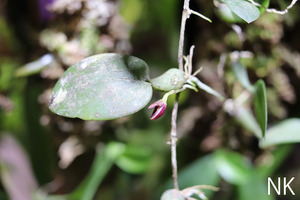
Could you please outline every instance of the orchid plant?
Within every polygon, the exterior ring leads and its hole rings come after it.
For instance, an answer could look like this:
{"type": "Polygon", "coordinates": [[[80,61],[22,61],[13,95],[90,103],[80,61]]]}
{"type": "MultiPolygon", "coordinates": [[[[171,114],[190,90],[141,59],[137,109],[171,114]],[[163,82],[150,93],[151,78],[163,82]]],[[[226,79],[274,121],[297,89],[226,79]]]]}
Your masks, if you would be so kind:
{"type": "MultiPolygon", "coordinates": [[[[148,65],[142,60],[133,56],[126,56],[114,53],[107,53],[91,56],[70,67],[57,82],[53,90],[49,107],[51,111],[59,115],[72,118],[79,118],[85,120],[110,120],[119,118],[133,114],[145,107],[150,101],[152,97],[153,89],[165,92],[163,98],[151,104],[147,109],[154,109],[150,119],[153,120],[160,118],[166,110],[167,102],[169,96],[174,94],[178,97],[181,92],[187,89],[194,90],[196,93],[200,89],[216,97],[223,102],[225,110],[228,104],[233,101],[230,99],[225,102],[225,98],[221,94],[198,79],[197,75],[201,72],[202,68],[198,69],[193,73],[192,61],[193,57],[194,46],[190,47],[189,55],[183,56],[184,33],[186,21],[192,13],[210,22],[211,20],[197,12],[189,9],[189,0],[184,1],[178,52],[178,68],[172,68],[156,78],[150,79],[148,65]],[[183,66],[183,59],[185,62],[183,66]]],[[[201,199],[207,199],[201,189],[206,189],[217,191],[218,189],[211,186],[195,186],[179,190],[177,175],[176,144],[177,138],[176,125],[178,98],[176,98],[174,105],[172,114],[170,139],[171,151],[172,173],[174,189],[165,191],[161,198],[162,200],[177,199],[195,199],[191,196],[196,196],[201,199]]],[[[249,23],[257,19],[260,15],[260,11],[254,4],[247,1],[229,0],[215,1],[216,5],[225,7],[226,5],[234,18],[249,23]]],[[[264,81],[260,80],[255,85],[251,85],[249,81],[245,82],[248,90],[254,94],[255,109],[261,131],[260,137],[263,137],[266,130],[267,118],[267,108],[265,86],[264,81]]],[[[240,67],[235,67],[236,74],[239,74],[238,79],[249,80],[246,71],[240,67]]]]}
{"type": "Polygon", "coordinates": [[[186,89],[191,89],[197,92],[199,88],[217,97],[221,100],[225,98],[216,91],[199,80],[196,76],[201,70],[201,68],[192,74],[192,59],[194,46],[191,46],[190,55],[185,57],[185,72],[175,68],[170,69],[161,75],[153,79],[149,79],[149,70],[147,64],[139,58],[112,53],[101,54],[89,57],[74,65],[68,69],[58,81],[53,90],[49,108],[55,113],[62,116],[74,118],[80,118],[84,120],[107,120],[114,119],[130,115],[138,111],[148,104],[152,96],[152,88],[158,90],[166,92],[163,98],[150,105],[148,109],[155,108],[150,118],[152,120],[157,119],[162,116],[166,108],[168,96],[184,91],[186,89]]]}
{"type": "MultiPolygon", "coordinates": [[[[160,118],[166,109],[168,97],[173,94],[179,93],[187,89],[191,89],[198,92],[198,88],[203,90],[217,97],[223,101],[224,97],[213,89],[199,80],[196,76],[201,70],[201,68],[192,74],[192,59],[194,47],[193,45],[190,50],[190,54],[184,58],[185,62],[184,71],[173,67],[161,75],[153,79],[149,79],[149,70],[147,64],[141,59],[131,56],[125,56],[114,53],[101,54],[89,57],[74,65],[68,69],[58,81],[53,90],[49,107],[52,112],[62,116],[74,118],[80,118],[84,120],[107,120],[114,119],[130,115],[140,110],[147,105],[151,98],[153,89],[166,92],[162,98],[149,106],[149,109],[154,108],[153,112],[150,118],[152,120],[160,118]]],[[[175,187],[175,193],[184,194],[184,198],[196,194],[202,199],[206,199],[204,193],[200,190],[186,188],[182,192],[175,187]],[[183,193],[188,192],[188,194],[183,193]]],[[[172,137],[170,143],[172,150],[172,155],[175,155],[176,143],[176,137],[172,137]]],[[[169,199],[169,195],[164,193],[162,198],[169,199]]],[[[178,174],[173,171],[173,175],[178,174]]],[[[173,183],[177,183],[177,179],[173,183]]]]}

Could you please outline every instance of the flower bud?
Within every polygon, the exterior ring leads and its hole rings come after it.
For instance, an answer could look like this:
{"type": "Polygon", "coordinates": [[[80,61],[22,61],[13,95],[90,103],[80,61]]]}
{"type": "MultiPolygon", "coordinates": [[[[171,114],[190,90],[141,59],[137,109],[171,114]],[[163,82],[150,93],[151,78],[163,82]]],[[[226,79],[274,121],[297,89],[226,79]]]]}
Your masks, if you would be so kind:
{"type": "Polygon", "coordinates": [[[157,119],[162,116],[165,110],[167,105],[166,102],[162,101],[164,100],[160,100],[158,101],[157,101],[149,106],[148,109],[154,108],[153,112],[150,119],[153,120],[157,119]]]}

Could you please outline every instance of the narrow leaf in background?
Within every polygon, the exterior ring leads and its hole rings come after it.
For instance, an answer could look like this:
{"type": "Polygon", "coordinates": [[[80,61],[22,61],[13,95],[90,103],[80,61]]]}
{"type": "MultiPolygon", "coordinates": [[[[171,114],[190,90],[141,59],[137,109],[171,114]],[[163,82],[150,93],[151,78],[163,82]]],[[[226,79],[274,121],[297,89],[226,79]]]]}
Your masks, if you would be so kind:
{"type": "Polygon", "coordinates": [[[36,60],[26,64],[22,66],[16,70],[15,75],[17,77],[22,77],[31,75],[36,74],[40,72],[46,68],[54,62],[54,56],[51,54],[45,54],[40,58],[36,60]]]}
{"type": "Polygon", "coordinates": [[[233,70],[237,78],[242,85],[244,87],[251,92],[254,92],[255,89],[251,84],[249,80],[248,74],[245,66],[244,66],[239,62],[235,62],[233,63],[232,64],[233,70]]]}
{"type": "Polygon", "coordinates": [[[258,122],[262,131],[262,135],[264,138],[266,130],[267,126],[267,101],[266,92],[266,88],[265,84],[263,80],[258,80],[255,85],[256,90],[255,88],[254,100],[254,104],[256,116],[258,122]]]}
{"type": "Polygon", "coordinates": [[[243,106],[239,106],[241,107],[237,107],[235,114],[235,117],[238,122],[245,128],[251,132],[258,138],[262,138],[262,132],[260,127],[255,118],[250,110],[243,106]]]}
{"type": "Polygon", "coordinates": [[[86,178],[84,180],[75,191],[70,194],[70,199],[75,200],[92,200],[94,197],[100,184],[104,178],[108,171],[109,171],[113,164],[113,160],[109,156],[110,151],[111,153],[113,147],[109,144],[106,148],[101,146],[100,145],[96,152],[96,156],[90,171],[86,178]]]}

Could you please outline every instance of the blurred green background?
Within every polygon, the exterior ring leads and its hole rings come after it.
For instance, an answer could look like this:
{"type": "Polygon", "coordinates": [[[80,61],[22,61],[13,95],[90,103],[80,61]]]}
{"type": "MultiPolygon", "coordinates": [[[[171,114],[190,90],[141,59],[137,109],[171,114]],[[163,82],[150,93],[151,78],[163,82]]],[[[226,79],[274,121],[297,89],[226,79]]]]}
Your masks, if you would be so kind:
{"type": "MultiPolygon", "coordinates": [[[[153,78],[172,67],[177,67],[177,55],[180,24],[183,1],[161,0],[1,0],[0,5],[0,147],[0,200],[28,200],[33,199],[74,200],[142,200],[159,199],[165,189],[172,188],[171,175],[169,136],[172,105],[174,98],[168,101],[168,107],[163,117],[155,121],[150,121],[151,110],[143,109],[132,116],[110,121],[87,121],[65,118],[51,113],[48,108],[51,91],[58,79],[68,67],[91,55],[107,52],[115,52],[137,56],[148,63],[153,78]]],[[[300,198],[300,135],[300,52],[300,9],[298,3],[285,16],[268,13],[262,13],[259,19],[250,24],[242,23],[233,24],[225,17],[220,5],[206,0],[191,0],[190,7],[213,20],[212,24],[193,15],[187,20],[185,53],[192,44],[196,46],[194,54],[194,69],[203,66],[199,79],[235,102],[226,107],[214,97],[202,92],[184,91],[180,97],[178,121],[178,152],[179,184],[181,189],[196,185],[211,185],[219,187],[221,191],[215,192],[203,190],[212,200],[249,200],[255,198],[259,200],[292,200],[300,198]],[[233,56],[240,51],[238,63],[248,74],[250,83],[255,83],[259,79],[264,79],[267,89],[268,111],[268,127],[266,139],[258,139],[259,134],[258,126],[253,114],[253,95],[246,90],[241,79],[233,69],[236,63],[233,56]],[[290,185],[295,193],[294,197],[288,190],[286,196],[278,196],[273,189],[269,197],[267,190],[267,177],[271,177],[277,184],[277,177],[295,178],[290,185]]],[[[291,2],[275,0],[270,2],[270,7],[284,9],[291,2]]],[[[155,91],[151,103],[161,98],[163,94],[155,91]]]]}

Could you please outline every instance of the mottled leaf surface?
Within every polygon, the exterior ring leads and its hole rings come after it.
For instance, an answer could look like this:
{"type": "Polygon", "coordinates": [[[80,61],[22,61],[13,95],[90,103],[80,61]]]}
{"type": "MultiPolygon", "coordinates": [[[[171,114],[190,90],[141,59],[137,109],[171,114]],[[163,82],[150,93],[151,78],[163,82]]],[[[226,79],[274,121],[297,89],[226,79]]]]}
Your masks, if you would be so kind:
{"type": "Polygon", "coordinates": [[[74,118],[80,118],[86,120],[106,120],[118,118],[132,114],[140,110],[150,101],[152,94],[152,88],[150,83],[148,82],[149,78],[148,74],[149,70],[147,64],[141,59],[131,56],[123,56],[119,54],[111,53],[106,53],[93,56],[87,58],[69,68],[63,75],[54,87],[49,107],[52,112],[62,116],[74,118]]]}

